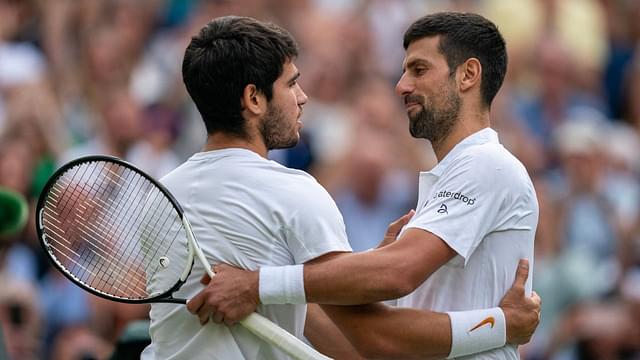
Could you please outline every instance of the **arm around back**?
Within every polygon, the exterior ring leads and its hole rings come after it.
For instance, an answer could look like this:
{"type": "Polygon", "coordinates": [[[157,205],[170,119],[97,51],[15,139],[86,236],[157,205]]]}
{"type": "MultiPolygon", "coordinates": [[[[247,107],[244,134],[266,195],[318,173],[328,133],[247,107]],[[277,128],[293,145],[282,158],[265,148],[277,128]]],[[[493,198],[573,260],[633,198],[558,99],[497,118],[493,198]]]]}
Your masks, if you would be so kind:
{"type": "MultiPolygon", "coordinates": [[[[506,318],[506,326],[502,327],[503,334],[480,335],[468,333],[468,326],[462,326],[462,333],[453,331],[453,328],[461,328],[460,324],[468,321],[455,323],[450,314],[440,313],[424,310],[387,307],[381,304],[374,304],[350,306],[321,305],[324,311],[363,357],[377,359],[405,359],[418,358],[422,359],[443,358],[453,353],[463,355],[480,352],[502,346],[507,342],[511,344],[523,344],[529,341],[539,322],[540,306],[540,299],[535,293],[530,297],[525,294],[524,286],[529,274],[528,260],[524,259],[519,262],[514,282],[499,304],[506,318]]],[[[483,312],[494,312],[490,309],[458,312],[455,321],[474,318],[482,324],[484,316],[476,317],[483,312]]]]}
{"type": "Polygon", "coordinates": [[[339,256],[325,262],[304,265],[304,284],[307,302],[338,305],[347,305],[364,304],[401,297],[413,291],[434,272],[456,255],[455,251],[437,236],[425,230],[410,228],[396,241],[386,246],[366,252],[339,256]]]}
{"type": "Polygon", "coordinates": [[[340,329],[361,355],[368,359],[443,359],[449,354],[451,346],[451,324],[447,314],[413,309],[388,307],[381,304],[369,304],[365,305],[347,306],[322,305],[322,309],[340,329]]]}

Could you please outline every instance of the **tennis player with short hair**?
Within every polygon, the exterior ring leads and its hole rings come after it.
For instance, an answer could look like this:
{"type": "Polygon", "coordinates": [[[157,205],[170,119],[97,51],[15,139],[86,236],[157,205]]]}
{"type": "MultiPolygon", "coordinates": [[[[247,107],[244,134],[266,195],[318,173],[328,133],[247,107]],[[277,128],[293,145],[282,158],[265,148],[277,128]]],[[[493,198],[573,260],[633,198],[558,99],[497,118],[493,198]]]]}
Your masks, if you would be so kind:
{"type": "MultiPolygon", "coordinates": [[[[416,212],[396,241],[382,248],[358,254],[334,256],[332,260],[305,266],[264,267],[258,272],[244,272],[224,266],[215,267],[219,273],[200,296],[207,296],[208,310],[231,323],[245,315],[259,296],[262,303],[291,303],[290,299],[306,298],[308,302],[345,305],[366,303],[397,298],[399,306],[450,312],[452,327],[450,357],[459,357],[472,352],[467,342],[471,337],[500,347],[474,357],[480,359],[518,359],[519,355],[515,344],[505,344],[503,315],[499,308],[459,314],[460,310],[496,307],[513,282],[513,270],[521,257],[533,262],[533,246],[538,217],[538,206],[534,188],[524,166],[499,143],[497,133],[490,128],[490,106],[504,79],[507,67],[507,54],[504,40],[494,24],[477,14],[447,12],[428,15],[414,22],[404,35],[405,56],[402,76],[395,89],[403,100],[408,114],[410,131],[413,136],[430,140],[439,162],[432,170],[420,174],[419,197],[416,212]]],[[[344,307],[324,306],[325,310],[356,347],[363,348],[372,342],[372,335],[364,330],[376,325],[362,322],[362,316],[351,316],[344,307]]],[[[394,357],[408,355],[403,349],[392,346],[366,354],[394,357]]],[[[531,292],[531,279],[526,282],[526,291],[531,292]]]]}
{"type": "MultiPolygon", "coordinates": [[[[208,135],[205,147],[161,180],[182,206],[201,247],[209,261],[225,261],[244,268],[255,269],[261,266],[303,263],[329,252],[350,250],[338,209],[326,191],[310,176],[303,172],[286,168],[266,159],[268,149],[292,147],[297,142],[301,125],[299,118],[307,98],[297,83],[299,73],[293,62],[298,50],[293,38],[283,29],[248,18],[230,16],[210,21],[191,41],[185,52],[182,68],[184,82],[204,121],[208,135]],[[327,241],[315,242],[307,240],[320,233],[327,241]],[[208,230],[211,226],[226,237],[221,240],[208,230]]],[[[167,304],[153,304],[150,311],[152,344],[143,352],[143,359],[277,359],[288,358],[281,351],[258,338],[243,327],[228,327],[212,323],[204,327],[183,307],[167,304]]],[[[261,306],[260,313],[298,337],[303,335],[306,305],[261,306]]],[[[201,289],[200,278],[205,271],[200,264],[196,263],[189,278],[176,295],[189,298],[201,289]]]]}
{"type": "MultiPolygon", "coordinates": [[[[184,82],[206,124],[208,136],[205,148],[165,177],[161,181],[181,204],[202,249],[211,263],[225,262],[247,269],[257,269],[261,267],[319,262],[335,255],[350,252],[341,215],[328,193],[309,175],[301,171],[289,169],[267,159],[267,150],[292,146],[298,141],[302,108],[308,99],[296,81],[300,75],[294,63],[298,50],[293,39],[284,29],[249,18],[229,16],[212,20],[190,42],[183,61],[184,82]],[[215,238],[210,228],[214,228],[225,238],[215,238]]],[[[190,301],[188,310],[200,314],[200,322],[183,307],[169,304],[153,304],[150,312],[152,344],[144,350],[142,359],[285,359],[286,355],[240,326],[227,326],[209,322],[211,314],[202,303],[190,301]]],[[[404,324],[406,337],[422,339],[424,344],[446,353],[450,346],[449,318],[447,314],[398,309],[385,320],[404,324]]],[[[300,338],[305,330],[306,305],[303,293],[301,298],[287,298],[283,300],[291,305],[259,305],[257,311],[300,338]]],[[[529,336],[537,323],[537,301],[527,298],[516,286],[507,304],[512,310],[513,334],[529,336]]],[[[330,333],[307,332],[313,344],[332,344],[322,348],[332,356],[354,358],[358,356],[338,330],[330,333]]],[[[202,288],[198,281],[205,270],[196,262],[191,275],[175,296],[190,298],[202,288]]],[[[321,311],[309,312],[310,323],[332,326],[321,311]]],[[[524,283],[528,272],[523,269],[520,283],[524,283]]],[[[212,316],[215,322],[224,322],[217,314],[212,316]]]]}

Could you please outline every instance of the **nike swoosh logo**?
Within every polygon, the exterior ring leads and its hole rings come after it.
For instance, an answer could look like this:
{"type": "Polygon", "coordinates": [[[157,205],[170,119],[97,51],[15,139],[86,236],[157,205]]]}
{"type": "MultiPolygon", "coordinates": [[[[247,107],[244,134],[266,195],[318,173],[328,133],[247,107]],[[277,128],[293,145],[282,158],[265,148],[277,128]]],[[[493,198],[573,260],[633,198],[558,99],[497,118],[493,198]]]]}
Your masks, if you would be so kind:
{"type": "Polygon", "coordinates": [[[493,328],[495,324],[495,320],[494,317],[490,316],[480,322],[475,326],[466,332],[468,332],[469,333],[485,325],[489,324],[491,328],[493,328]]]}

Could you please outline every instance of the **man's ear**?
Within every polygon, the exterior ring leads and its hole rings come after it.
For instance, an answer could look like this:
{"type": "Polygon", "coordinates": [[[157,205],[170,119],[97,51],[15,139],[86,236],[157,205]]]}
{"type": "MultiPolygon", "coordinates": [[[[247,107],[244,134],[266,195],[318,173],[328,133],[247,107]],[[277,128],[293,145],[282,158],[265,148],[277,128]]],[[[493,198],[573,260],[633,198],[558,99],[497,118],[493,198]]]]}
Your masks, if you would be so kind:
{"type": "Polygon", "coordinates": [[[266,111],[267,107],[267,102],[266,98],[262,92],[258,91],[257,87],[253,84],[247,84],[244,89],[241,100],[242,109],[248,112],[253,115],[261,115],[266,111]]]}
{"type": "Polygon", "coordinates": [[[477,58],[468,58],[464,63],[459,66],[458,70],[460,74],[460,91],[464,92],[480,84],[481,80],[482,72],[482,66],[480,62],[477,58]]]}

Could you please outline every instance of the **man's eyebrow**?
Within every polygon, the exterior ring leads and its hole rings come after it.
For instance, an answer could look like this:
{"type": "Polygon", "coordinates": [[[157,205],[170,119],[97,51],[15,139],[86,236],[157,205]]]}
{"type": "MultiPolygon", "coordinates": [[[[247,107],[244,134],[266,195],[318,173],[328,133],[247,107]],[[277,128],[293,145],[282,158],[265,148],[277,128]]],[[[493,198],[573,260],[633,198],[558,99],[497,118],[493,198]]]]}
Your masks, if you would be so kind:
{"type": "Polygon", "coordinates": [[[425,65],[431,68],[432,64],[432,63],[426,59],[420,58],[414,58],[409,61],[404,65],[402,70],[405,71],[409,68],[412,68],[418,65],[425,65]]]}
{"type": "Polygon", "coordinates": [[[291,77],[288,81],[289,85],[290,84],[296,81],[300,76],[301,75],[299,71],[291,77]]]}

